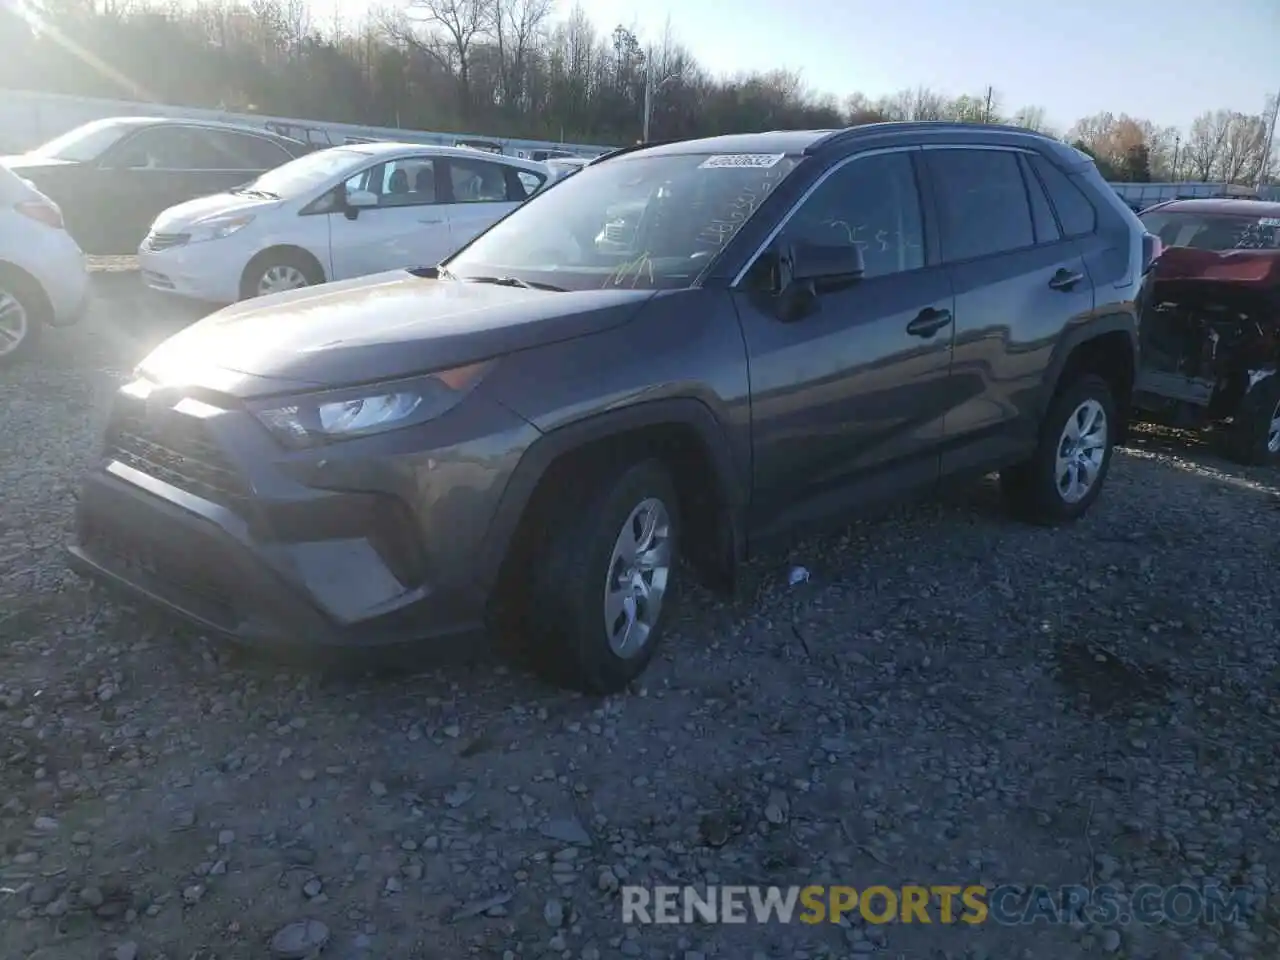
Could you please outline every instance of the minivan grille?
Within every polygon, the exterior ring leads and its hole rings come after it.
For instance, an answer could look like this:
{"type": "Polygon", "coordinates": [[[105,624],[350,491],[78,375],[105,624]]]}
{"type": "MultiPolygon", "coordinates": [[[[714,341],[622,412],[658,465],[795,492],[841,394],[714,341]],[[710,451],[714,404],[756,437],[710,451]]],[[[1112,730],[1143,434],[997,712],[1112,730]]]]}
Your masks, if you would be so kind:
{"type": "Polygon", "coordinates": [[[162,428],[149,421],[141,411],[125,410],[119,413],[107,439],[106,456],[172,486],[239,512],[248,498],[250,491],[244,479],[209,436],[203,423],[195,418],[175,416],[162,428]]]}

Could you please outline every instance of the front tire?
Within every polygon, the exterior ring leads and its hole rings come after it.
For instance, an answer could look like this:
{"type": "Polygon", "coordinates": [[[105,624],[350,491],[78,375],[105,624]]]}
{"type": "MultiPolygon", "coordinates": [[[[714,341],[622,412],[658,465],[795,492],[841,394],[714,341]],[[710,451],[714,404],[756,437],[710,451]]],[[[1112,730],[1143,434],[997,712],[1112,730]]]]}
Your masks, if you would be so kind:
{"type": "Polygon", "coordinates": [[[1012,513],[1024,521],[1045,526],[1055,526],[1074,522],[1086,513],[1100,494],[1110,467],[1118,422],[1113,397],[1107,382],[1097,375],[1087,374],[1059,391],[1051,403],[1042,422],[1036,451],[1030,459],[1002,471],[1000,477],[1002,493],[1012,513]]]}
{"type": "Polygon", "coordinates": [[[525,605],[524,619],[535,636],[535,661],[541,673],[554,682],[592,694],[617,693],[643,673],[659,647],[676,577],[681,521],[676,491],[668,470],[657,460],[646,460],[602,475],[587,503],[563,501],[563,508],[552,512],[540,551],[534,562],[533,590],[525,605]]]}
{"type": "Polygon", "coordinates": [[[280,249],[266,251],[255,258],[246,269],[241,284],[241,299],[249,299],[302,288],[325,282],[323,271],[313,258],[299,250],[280,249]]]}

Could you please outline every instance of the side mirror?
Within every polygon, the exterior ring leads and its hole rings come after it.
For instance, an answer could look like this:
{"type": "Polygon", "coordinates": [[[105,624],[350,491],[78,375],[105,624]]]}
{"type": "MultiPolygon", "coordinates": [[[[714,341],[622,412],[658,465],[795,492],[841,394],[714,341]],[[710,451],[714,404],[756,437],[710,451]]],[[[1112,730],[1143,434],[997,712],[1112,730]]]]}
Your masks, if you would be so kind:
{"type": "Polygon", "coordinates": [[[865,264],[861,248],[858,244],[821,245],[798,241],[783,255],[789,267],[789,277],[785,278],[792,283],[814,284],[820,286],[826,283],[849,283],[861,279],[865,272],[865,264]]]}
{"type": "Polygon", "coordinates": [[[855,244],[826,245],[797,241],[780,250],[776,260],[776,306],[779,318],[788,323],[802,320],[816,310],[820,293],[855,283],[861,279],[866,271],[861,248],[855,244]]]}
{"type": "Polygon", "coordinates": [[[378,196],[370,191],[360,190],[354,190],[345,192],[343,204],[347,218],[355,220],[360,210],[373,208],[378,205],[378,196]]]}

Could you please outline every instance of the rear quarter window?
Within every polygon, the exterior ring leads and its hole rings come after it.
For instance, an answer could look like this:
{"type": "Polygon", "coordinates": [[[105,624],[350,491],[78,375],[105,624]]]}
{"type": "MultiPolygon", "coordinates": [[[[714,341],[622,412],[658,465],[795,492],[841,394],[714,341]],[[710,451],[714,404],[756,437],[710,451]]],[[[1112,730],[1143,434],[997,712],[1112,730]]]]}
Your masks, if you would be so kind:
{"type": "Polygon", "coordinates": [[[1096,231],[1097,215],[1093,204],[1081,189],[1060,169],[1039,155],[1031,157],[1031,164],[1044,186],[1055,210],[1064,235],[1070,237],[1087,235],[1096,231]]]}

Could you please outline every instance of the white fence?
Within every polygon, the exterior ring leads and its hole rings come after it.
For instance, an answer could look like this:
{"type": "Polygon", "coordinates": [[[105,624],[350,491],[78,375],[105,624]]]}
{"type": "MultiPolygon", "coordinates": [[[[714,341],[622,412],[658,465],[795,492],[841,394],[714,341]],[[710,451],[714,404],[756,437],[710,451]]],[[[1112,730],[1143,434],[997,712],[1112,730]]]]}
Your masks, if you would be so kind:
{"type": "Polygon", "coordinates": [[[112,116],[160,116],[242,123],[258,126],[278,126],[286,133],[326,145],[343,143],[347,137],[391,140],[450,146],[459,140],[479,140],[500,145],[506,154],[521,154],[536,149],[557,149],[592,157],[612,148],[608,146],[514,139],[477,134],[447,133],[334,123],[152,103],[76,97],[40,92],[2,89],[0,93],[0,154],[23,152],[86,122],[112,116]]]}

